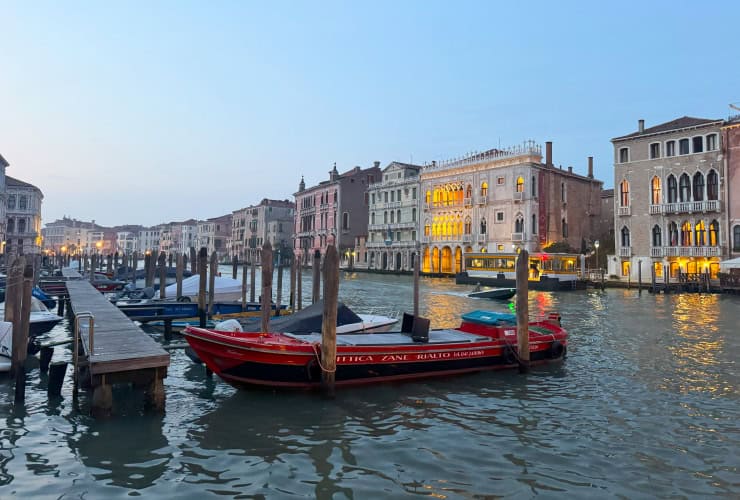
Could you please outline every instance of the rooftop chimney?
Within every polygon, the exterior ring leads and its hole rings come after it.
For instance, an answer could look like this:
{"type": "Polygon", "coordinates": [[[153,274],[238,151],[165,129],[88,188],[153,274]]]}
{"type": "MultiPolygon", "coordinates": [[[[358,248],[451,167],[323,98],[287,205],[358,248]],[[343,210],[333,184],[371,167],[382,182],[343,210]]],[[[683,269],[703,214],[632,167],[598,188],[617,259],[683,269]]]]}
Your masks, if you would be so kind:
{"type": "Polygon", "coordinates": [[[593,158],[594,157],[590,156],[588,158],[588,178],[594,179],[593,170],[593,158]]]}
{"type": "Polygon", "coordinates": [[[546,144],[546,165],[551,166],[552,166],[552,141],[548,141],[544,144],[546,144]]]}
{"type": "Polygon", "coordinates": [[[432,167],[436,167],[436,160],[432,160],[432,167]]]}
{"type": "Polygon", "coordinates": [[[380,161],[374,161],[374,167],[379,168],[380,166],[380,161]]]}
{"type": "Polygon", "coordinates": [[[638,119],[638,131],[639,133],[643,133],[644,131],[644,119],[640,119],[639,121],[638,119]]]}
{"type": "Polygon", "coordinates": [[[573,167],[571,166],[568,167],[568,172],[572,174],[573,172],[573,167]]]}

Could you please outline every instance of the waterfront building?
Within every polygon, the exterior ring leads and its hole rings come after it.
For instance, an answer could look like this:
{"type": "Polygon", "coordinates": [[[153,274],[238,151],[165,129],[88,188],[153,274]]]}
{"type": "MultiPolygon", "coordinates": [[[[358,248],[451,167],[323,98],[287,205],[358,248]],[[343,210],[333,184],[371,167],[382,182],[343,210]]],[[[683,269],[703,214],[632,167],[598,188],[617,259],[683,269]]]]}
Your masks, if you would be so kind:
{"type": "Polygon", "coordinates": [[[7,255],[36,254],[41,253],[42,243],[41,218],[41,208],[43,197],[41,190],[35,186],[6,175],[5,180],[7,201],[6,208],[6,242],[5,251],[7,255]]]}
{"type": "Polygon", "coordinates": [[[116,234],[116,251],[120,254],[124,253],[130,255],[139,248],[138,236],[138,232],[130,231],[118,231],[116,234]]]}
{"type": "Polygon", "coordinates": [[[138,241],[137,252],[141,254],[148,252],[158,254],[160,251],[160,244],[161,226],[155,226],[153,227],[141,229],[138,234],[138,241]]]}
{"type": "MultiPolygon", "coordinates": [[[[46,224],[42,232],[44,244],[44,248],[58,255],[82,255],[88,248],[88,232],[101,230],[102,228],[94,223],[95,221],[88,222],[66,217],[46,224]]],[[[113,242],[115,245],[115,238],[113,242]]]]}
{"type": "Polygon", "coordinates": [[[231,240],[232,256],[237,256],[242,261],[259,263],[261,259],[261,248],[264,243],[269,242],[274,251],[280,250],[288,253],[292,245],[293,227],[295,212],[295,204],[288,200],[277,200],[264,198],[258,204],[240,209],[232,213],[231,234],[231,240]]]}
{"type": "Polygon", "coordinates": [[[159,225],[159,252],[165,252],[166,255],[190,254],[190,248],[193,247],[199,251],[197,234],[198,228],[198,222],[193,219],[180,222],[172,222],[159,225]]]}
{"type": "Polygon", "coordinates": [[[204,221],[199,221],[197,225],[197,248],[206,247],[209,256],[215,252],[219,261],[223,261],[228,257],[227,250],[227,241],[231,235],[231,223],[232,215],[228,214],[222,216],[208,219],[204,221]]]}
{"type": "Polygon", "coordinates": [[[10,165],[0,154],[0,255],[5,254],[6,236],[6,229],[7,217],[6,208],[7,204],[6,181],[6,168],[10,165]]]}
{"type": "Polygon", "coordinates": [[[335,165],[329,173],[329,179],[306,189],[304,178],[301,179],[298,192],[294,193],[295,200],[294,237],[293,251],[305,265],[311,265],[316,250],[324,254],[329,244],[334,244],[340,256],[342,264],[346,266],[354,248],[356,237],[367,235],[368,225],[368,187],[381,178],[380,162],[375,161],[374,166],[366,169],[357,166],[347,172],[339,174],[335,165]]]}
{"type": "Polygon", "coordinates": [[[412,256],[416,250],[420,210],[419,205],[420,173],[422,166],[393,161],[383,169],[380,181],[369,185],[367,190],[369,202],[368,236],[364,241],[368,257],[365,261],[355,258],[357,254],[362,253],[364,258],[364,251],[357,248],[353,249],[354,256],[350,255],[356,267],[373,270],[406,271],[414,270],[412,256]]]}
{"type": "Polygon", "coordinates": [[[532,141],[527,141],[521,146],[504,149],[494,149],[424,166],[421,172],[421,240],[422,272],[451,274],[463,271],[463,254],[474,252],[510,253],[522,248],[532,252],[538,252],[551,243],[564,242],[572,248],[579,250],[588,247],[598,233],[601,208],[602,181],[594,179],[592,157],[588,162],[588,174],[584,176],[574,173],[572,166],[565,170],[552,164],[552,142],[546,142],[546,162],[542,162],[541,147],[532,141]]]}
{"type": "Polygon", "coordinates": [[[727,254],[727,186],[720,140],[723,120],[683,117],[648,128],[644,127],[644,120],[639,120],[636,132],[612,139],[614,150],[615,218],[616,255],[609,263],[609,273],[628,279],[636,280],[642,273],[642,280],[649,281],[653,272],[657,279],[664,279],[664,273],[669,272],[671,278],[678,278],[678,273],[709,273],[714,278],[719,270],[719,262],[727,254]]]}
{"type": "Polygon", "coordinates": [[[724,191],[726,199],[728,224],[727,233],[730,237],[728,244],[730,258],[740,257],[740,114],[729,117],[721,129],[724,161],[724,167],[726,174],[726,187],[724,191]]]}

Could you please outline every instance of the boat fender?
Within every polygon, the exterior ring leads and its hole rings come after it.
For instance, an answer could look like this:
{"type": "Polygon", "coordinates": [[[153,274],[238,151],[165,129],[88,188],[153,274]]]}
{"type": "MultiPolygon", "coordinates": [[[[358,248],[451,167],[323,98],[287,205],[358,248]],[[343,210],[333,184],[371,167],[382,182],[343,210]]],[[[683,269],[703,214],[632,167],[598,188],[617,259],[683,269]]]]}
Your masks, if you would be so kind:
{"type": "Polygon", "coordinates": [[[513,346],[509,344],[506,344],[503,350],[503,356],[505,364],[515,364],[517,361],[517,355],[513,346]]]}
{"type": "Polygon", "coordinates": [[[550,347],[549,354],[551,359],[557,359],[562,357],[565,353],[565,347],[560,341],[554,340],[550,347]]]}
{"type": "Polygon", "coordinates": [[[181,296],[177,298],[177,302],[191,302],[191,299],[187,296],[181,296]]]}

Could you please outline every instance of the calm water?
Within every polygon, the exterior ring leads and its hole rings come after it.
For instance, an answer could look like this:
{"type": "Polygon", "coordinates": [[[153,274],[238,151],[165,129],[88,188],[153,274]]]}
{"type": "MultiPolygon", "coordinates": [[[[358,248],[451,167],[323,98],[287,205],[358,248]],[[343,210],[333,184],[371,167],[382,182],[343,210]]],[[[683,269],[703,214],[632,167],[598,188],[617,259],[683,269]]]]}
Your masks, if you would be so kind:
{"type": "MultiPolygon", "coordinates": [[[[150,498],[399,498],[430,495],[439,498],[546,497],[564,498],[655,497],[693,498],[740,495],[740,407],[738,384],[740,297],[709,295],[652,295],[631,290],[530,293],[530,313],[559,310],[570,333],[569,357],[561,366],[538,369],[529,374],[489,373],[438,380],[339,391],[336,400],[328,401],[315,394],[235,390],[215,377],[212,381],[180,351],[174,351],[166,383],[167,403],[165,415],[145,414],[140,393],[117,388],[115,418],[97,421],[72,409],[69,372],[61,401],[49,402],[37,368],[30,373],[26,405],[16,408],[7,376],[0,376],[0,498],[121,498],[140,495],[150,498]]],[[[379,306],[411,311],[411,278],[359,274],[343,276],[339,297],[358,310],[379,306]]],[[[507,305],[466,298],[469,287],[456,286],[445,280],[422,280],[421,309],[438,327],[457,325],[459,314],[478,307],[504,311],[507,305]]],[[[50,336],[64,338],[66,325],[60,325],[50,336]]],[[[58,349],[54,359],[69,358],[69,350],[58,349]]],[[[303,282],[305,295],[310,295],[310,281],[303,282]]]]}

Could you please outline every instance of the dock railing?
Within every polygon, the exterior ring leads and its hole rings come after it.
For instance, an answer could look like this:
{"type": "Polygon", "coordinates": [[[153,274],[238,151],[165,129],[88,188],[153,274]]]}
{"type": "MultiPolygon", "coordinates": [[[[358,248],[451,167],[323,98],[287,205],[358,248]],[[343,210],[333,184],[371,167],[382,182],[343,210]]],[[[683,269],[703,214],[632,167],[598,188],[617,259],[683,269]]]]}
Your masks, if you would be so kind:
{"type": "Polygon", "coordinates": [[[79,350],[82,343],[81,327],[80,320],[84,319],[88,319],[88,359],[92,357],[94,346],[94,315],[90,312],[79,312],[75,317],[73,332],[73,358],[74,368],[73,391],[73,397],[77,397],[79,379],[80,355],[79,350]]]}

